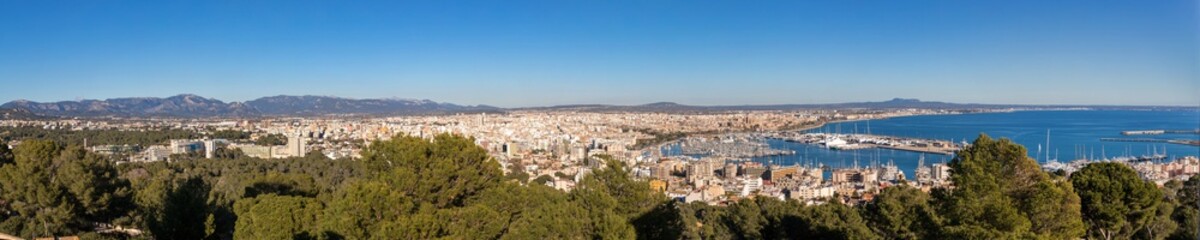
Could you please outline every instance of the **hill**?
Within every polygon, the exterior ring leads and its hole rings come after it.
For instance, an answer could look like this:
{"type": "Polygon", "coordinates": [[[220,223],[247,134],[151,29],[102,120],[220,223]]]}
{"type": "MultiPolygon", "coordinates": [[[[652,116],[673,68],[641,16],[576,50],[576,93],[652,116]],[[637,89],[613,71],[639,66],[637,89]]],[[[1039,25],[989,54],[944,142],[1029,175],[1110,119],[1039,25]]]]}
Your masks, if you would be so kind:
{"type": "Polygon", "coordinates": [[[43,103],[24,100],[19,100],[0,105],[0,109],[41,116],[62,117],[183,117],[192,118],[217,117],[299,116],[334,115],[410,115],[467,112],[497,112],[498,108],[486,106],[464,106],[427,100],[379,99],[355,99],[319,96],[281,96],[265,97],[245,102],[225,102],[215,99],[188,94],[183,94],[165,98],[118,98],[98,100],[64,101],[43,103]]]}

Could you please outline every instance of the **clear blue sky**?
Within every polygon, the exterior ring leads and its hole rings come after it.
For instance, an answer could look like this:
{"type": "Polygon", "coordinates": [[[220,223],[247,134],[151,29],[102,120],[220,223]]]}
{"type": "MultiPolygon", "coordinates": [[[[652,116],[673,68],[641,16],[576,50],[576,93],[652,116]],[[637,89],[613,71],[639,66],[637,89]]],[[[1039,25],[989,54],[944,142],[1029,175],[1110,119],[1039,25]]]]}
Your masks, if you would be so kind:
{"type": "Polygon", "coordinates": [[[585,103],[634,104],[663,101],[702,105],[849,102],[903,97],[956,102],[991,103],[1168,105],[1200,105],[1200,8],[1195,0],[1134,1],[698,1],[395,1],[349,4],[342,1],[117,1],[18,1],[0,1],[0,102],[18,99],[48,101],[139,96],[163,97],[186,92],[228,101],[244,101],[267,95],[328,95],[358,98],[394,97],[511,107],[585,103]]]}

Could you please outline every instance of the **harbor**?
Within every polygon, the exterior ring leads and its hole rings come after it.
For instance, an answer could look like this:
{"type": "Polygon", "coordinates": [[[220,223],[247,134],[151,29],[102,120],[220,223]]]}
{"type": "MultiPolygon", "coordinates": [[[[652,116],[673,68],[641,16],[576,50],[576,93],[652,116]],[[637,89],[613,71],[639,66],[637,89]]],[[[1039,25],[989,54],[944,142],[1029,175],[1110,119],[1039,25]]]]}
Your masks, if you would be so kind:
{"type": "Polygon", "coordinates": [[[957,144],[950,141],[940,140],[877,135],[865,134],[841,134],[819,133],[796,133],[780,133],[774,134],[771,138],[779,139],[790,142],[817,145],[833,150],[857,150],[877,148],[940,155],[952,155],[962,147],[962,144],[957,144]]]}
{"type": "Polygon", "coordinates": [[[727,135],[718,137],[689,137],[677,142],[680,152],[685,155],[696,156],[727,157],[725,158],[746,159],[756,157],[786,155],[795,154],[795,151],[789,150],[773,149],[760,138],[748,135],[727,135]]]}
{"type": "MultiPolygon", "coordinates": [[[[1070,162],[1076,159],[1106,159],[1139,158],[1132,162],[1156,162],[1200,155],[1200,146],[1184,141],[1197,135],[1181,135],[1165,132],[1160,136],[1141,136],[1136,138],[1182,139],[1173,143],[1162,140],[1142,141],[1111,141],[1123,138],[1122,131],[1153,129],[1191,129],[1200,115],[1194,112],[1092,111],[1018,111],[1006,113],[914,116],[858,121],[831,122],[819,127],[797,131],[765,132],[738,134],[748,139],[764,142],[773,150],[792,150],[791,154],[752,157],[747,160],[765,164],[815,166],[831,168],[853,168],[858,162],[860,166],[870,166],[893,162],[908,176],[913,176],[920,165],[921,155],[925,155],[925,165],[950,162],[954,157],[953,153],[983,133],[995,139],[1005,138],[1025,146],[1028,155],[1041,163],[1056,161],[1070,162]],[[1064,122],[1060,119],[1089,119],[1088,125],[1064,122]],[[897,143],[877,144],[866,139],[888,139],[897,143]],[[1147,123],[1137,120],[1146,118],[1161,119],[1166,123],[1147,123]],[[905,142],[911,143],[907,148],[900,144],[905,142]],[[830,141],[835,137],[842,141],[830,141]],[[1076,148],[1074,158],[1071,150],[1076,148]],[[1081,155],[1095,155],[1087,158],[1081,155]]],[[[678,141],[663,145],[657,153],[663,156],[683,155],[678,141]]]]}

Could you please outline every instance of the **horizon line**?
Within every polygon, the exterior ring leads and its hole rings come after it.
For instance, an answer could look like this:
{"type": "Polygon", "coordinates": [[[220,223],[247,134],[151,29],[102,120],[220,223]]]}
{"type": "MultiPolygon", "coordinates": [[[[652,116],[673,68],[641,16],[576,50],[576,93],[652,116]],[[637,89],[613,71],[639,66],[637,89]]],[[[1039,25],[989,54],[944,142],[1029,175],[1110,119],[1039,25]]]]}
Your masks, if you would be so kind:
{"type": "Polygon", "coordinates": [[[266,95],[243,101],[229,101],[213,97],[208,97],[192,93],[181,93],[163,97],[153,96],[143,96],[113,97],[101,99],[89,98],[79,98],[71,100],[38,101],[21,98],[11,100],[3,103],[3,105],[15,102],[29,102],[42,104],[55,103],[93,101],[107,101],[121,99],[164,99],[185,96],[194,96],[219,101],[225,103],[244,103],[260,99],[272,97],[320,97],[353,100],[387,100],[428,101],[441,104],[452,104],[464,106],[484,106],[505,109],[528,109],[561,107],[590,106],[637,107],[658,104],[671,104],[690,107],[746,107],[769,106],[804,105],[828,105],[862,103],[879,103],[901,101],[913,101],[921,103],[938,103],[963,105],[1025,106],[1030,107],[1160,107],[1183,108],[1200,108],[1200,104],[1194,105],[1148,104],[1090,104],[1068,103],[991,103],[943,101],[937,100],[929,101],[916,98],[908,98],[898,97],[881,100],[862,100],[835,102],[779,103],[768,103],[762,104],[742,103],[720,104],[711,105],[705,104],[690,104],[667,100],[633,104],[599,103],[575,103],[526,106],[508,106],[504,107],[486,103],[478,104],[462,104],[448,101],[444,102],[426,98],[408,98],[395,96],[385,97],[348,97],[324,94],[298,94],[294,95],[284,94],[266,95]]]}

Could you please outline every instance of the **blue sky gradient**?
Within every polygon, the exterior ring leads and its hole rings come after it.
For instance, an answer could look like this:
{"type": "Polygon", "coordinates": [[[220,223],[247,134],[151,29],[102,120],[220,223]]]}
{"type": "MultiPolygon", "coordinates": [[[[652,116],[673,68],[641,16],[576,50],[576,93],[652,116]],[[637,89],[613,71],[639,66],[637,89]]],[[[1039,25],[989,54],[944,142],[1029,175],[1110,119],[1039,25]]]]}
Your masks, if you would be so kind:
{"type": "Polygon", "coordinates": [[[104,1],[3,1],[0,9],[0,102],[18,99],[49,101],[140,96],[164,97],[186,92],[233,102],[274,95],[327,95],[358,98],[399,97],[509,107],[588,103],[635,104],[664,101],[701,105],[820,103],[885,100],[895,97],[970,103],[1156,105],[1200,105],[1200,6],[1193,0],[1130,1],[545,1],[395,1],[346,3],[339,1],[125,1],[120,4],[104,1]]]}

